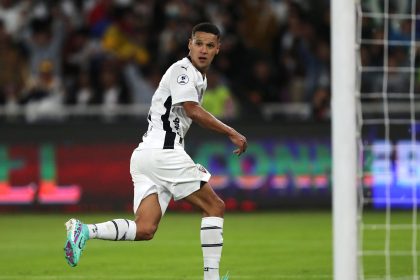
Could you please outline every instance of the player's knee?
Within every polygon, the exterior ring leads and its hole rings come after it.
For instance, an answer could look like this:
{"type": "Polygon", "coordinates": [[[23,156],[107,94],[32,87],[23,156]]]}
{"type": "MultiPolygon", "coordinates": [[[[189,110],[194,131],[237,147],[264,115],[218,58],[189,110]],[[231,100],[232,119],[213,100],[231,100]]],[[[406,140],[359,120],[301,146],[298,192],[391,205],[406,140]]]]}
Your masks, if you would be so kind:
{"type": "Polygon", "coordinates": [[[157,226],[155,225],[144,225],[140,227],[138,227],[136,236],[136,240],[149,240],[153,239],[154,235],[157,230],[157,226]]]}
{"type": "Polygon", "coordinates": [[[210,216],[222,217],[224,216],[225,208],[225,204],[223,200],[219,198],[218,198],[214,200],[211,206],[211,208],[208,214],[210,216]]]}
{"type": "Polygon", "coordinates": [[[225,212],[225,204],[223,200],[219,198],[217,203],[217,207],[218,211],[220,214],[220,216],[223,216],[225,212]]]}

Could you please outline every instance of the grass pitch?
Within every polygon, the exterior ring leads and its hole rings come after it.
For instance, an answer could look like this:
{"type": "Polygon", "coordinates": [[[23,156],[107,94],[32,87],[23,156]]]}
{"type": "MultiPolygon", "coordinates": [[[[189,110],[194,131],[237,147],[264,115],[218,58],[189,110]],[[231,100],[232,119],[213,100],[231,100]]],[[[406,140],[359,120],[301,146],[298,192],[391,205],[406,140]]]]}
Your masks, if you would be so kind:
{"type": "MultiPolygon", "coordinates": [[[[163,218],[154,239],[147,242],[119,242],[96,240],[89,241],[78,266],[74,268],[69,267],[64,258],[65,229],[64,224],[71,216],[63,214],[57,215],[28,214],[0,215],[0,279],[70,279],[113,279],[117,280],[132,279],[180,279],[197,280],[202,279],[202,259],[199,235],[201,218],[198,213],[188,214],[167,213],[163,218]]],[[[332,243],[331,212],[279,212],[277,213],[235,214],[228,213],[225,218],[223,255],[220,269],[222,275],[229,271],[230,279],[271,279],[294,280],[332,279],[332,243]]],[[[86,223],[100,222],[116,218],[133,218],[129,213],[121,214],[109,213],[105,215],[75,215],[86,223]]],[[[376,261],[366,260],[366,270],[379,280],[385,274],[383,258],[376,261]]],[[[402,258],[393,260],[396,276],[411,275],[411,260],[402,258]]],[[[367,236],[366,250],[373,250],[382,247],[381,234],[379,239],[367,236]]],[[[409,238],[399,231],[394,237],[401,241],[401,246],[406,246],[409,238]]],[[[383,213],[374,213],[369,216],[370,222],[376,223],[383,218],[383,213]]],[[[397,221],[405,219],[408,214],[401,213],[397,221]]]]}

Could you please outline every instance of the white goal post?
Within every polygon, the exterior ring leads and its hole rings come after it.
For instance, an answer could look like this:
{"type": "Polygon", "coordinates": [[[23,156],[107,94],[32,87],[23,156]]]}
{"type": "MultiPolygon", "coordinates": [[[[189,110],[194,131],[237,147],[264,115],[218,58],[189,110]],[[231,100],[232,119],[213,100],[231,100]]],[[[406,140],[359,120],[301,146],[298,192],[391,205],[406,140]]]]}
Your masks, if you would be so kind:
{"type": "Polygon", "coordinates": [[[331,5],[332,79],[332,99],[331,103],[332,113],[332,156],[333,230],[333,275],[335,280],[356,280],[358,273],[358,256],[357,203],[357,165],[356,104],[356,10],[356,3],[352,0],[332,0],[331,5]]]}

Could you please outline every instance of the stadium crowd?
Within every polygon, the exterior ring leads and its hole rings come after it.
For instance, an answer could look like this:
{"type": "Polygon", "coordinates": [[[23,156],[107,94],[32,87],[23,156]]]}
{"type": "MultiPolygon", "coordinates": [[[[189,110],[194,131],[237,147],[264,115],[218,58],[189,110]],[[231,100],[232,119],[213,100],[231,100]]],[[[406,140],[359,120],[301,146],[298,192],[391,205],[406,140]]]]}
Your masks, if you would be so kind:
{"type": "MultiPolygon", "coordinates": [[[[10,116],[19,108],[24,108],[27,121],[42,119],[43,114],[59,114],[63,107],[70,105],[88,109],[91,104],[103,106],[104,110],[112,110],[113,106],[121,104],[149,104],[154,91],[162,75],[170,64],[186,55],[189,32],[197,22],[210,21],[218,25],[222,32],[222,50],[216,58],[208,77],[208,87],[204,106],[220,118],[260,117],[263,104],[278,104],[301,103],[310,105],[310,119],[323,120],[329,119],[330,84],[330,1],[276,0],[224,0],[204,1],[182,0],[43,0],[0,0],[0,104],[10,116]]],[[[366,61],[380,56],[380,51],[372,47],[362,49],[362,59],[366,61]]],[[[366,22],[365,34],[376,22],[366,22]]],[[[395,60],[402,54],[396,51],[395,60]]]]}

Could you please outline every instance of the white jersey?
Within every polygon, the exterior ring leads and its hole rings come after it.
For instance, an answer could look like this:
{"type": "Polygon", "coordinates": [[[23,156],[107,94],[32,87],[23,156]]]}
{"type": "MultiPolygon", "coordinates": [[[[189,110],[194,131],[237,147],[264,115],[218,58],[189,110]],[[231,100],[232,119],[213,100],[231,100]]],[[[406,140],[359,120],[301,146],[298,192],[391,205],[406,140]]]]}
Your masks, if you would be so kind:
{"type": "Polygon", "coordinates": [[[148,131],[144,134],[142,143],[140,143],[139,148],[144,149],[150,148],[171,149],[184,149],[184,138],[192,122],[192,120],[187,116],[181,102],[192,101],[201,104],[207,85],[207,80],[192,64],[189,58],[185,57],[170,66],[162,78],[156,91],[153,96],[148,117],[148,131]]]}

